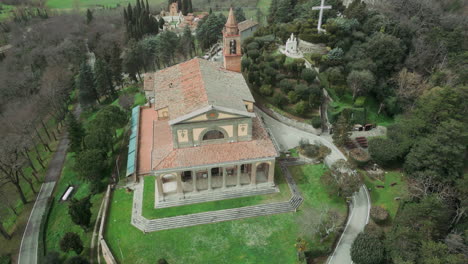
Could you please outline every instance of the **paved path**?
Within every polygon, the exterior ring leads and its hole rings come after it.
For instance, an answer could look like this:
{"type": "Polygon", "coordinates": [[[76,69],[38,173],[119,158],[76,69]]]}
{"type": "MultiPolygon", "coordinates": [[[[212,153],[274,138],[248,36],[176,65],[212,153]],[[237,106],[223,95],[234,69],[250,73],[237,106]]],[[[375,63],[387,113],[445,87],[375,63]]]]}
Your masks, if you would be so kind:
{"type": "MultiPolygon", "coordinates": [[[[363,186],[361,190],[352,197],[352,201],[353,201],[348,222],[342,235],[333,253],[329,258],[327,264],[345,264],[352,263],[350,255],[350,248],[352,243],[357,236],[364,228],[368,222],[369,214],[370,202],[368,194],[363,186]]],[[[308,139],[311,143],[318,142],[330,148],[332,152],[325,158],[325,162],[329,167],[335,162],[340,159],[347,160],[343,153],[332,143],[331,137],[327,136],[320,136],[303,131],[293,127],[288,126],[280,122],[257,109],[256,113],[260,115],[264,121],[267,127],[280,146],[280,150],[286,150],[299,146],[299,141],[303,138],[308,139]]]]}
{"type": "Polygon", "coordinates": [[[39,235],[41,222],[47,207],[47,201],[51,196],[57,180],[60,176],[63,165],[65,159],[69,141],[65,132],[62,138],[61,138],[57,149],[50,163],[45,177],[45,181],[42,185],[30,216],[25,230],[23,236],[20,248],[18,262],[20,264],[33,264],[37,263],[39,235]]]}
{"type": "Polygon", "coordinates": [[[351,246],[353,242],[356,238],[359,233],[363,231],[369,220],[369,216],[370,204],[369,196],[364,186],[362,186],[359,192],[353,196],[352,201],[351,212],[349,217],[348,222],[342,235],[332,255],[328,258],[327,264],[344,264],[353,263],[351,259],[350,252],[351,246]]]}
{"type": "Polygon", "coordinates": [[[132,213],[131,224],[144,232],[151,232],[170,229],[227,221],[253,217],[263,216],[290,212],[294,212],[302,203],[303,199],[295,182],[286,165],[280,163],[281,168],[290,188],[292,195],[289,201],[256,205],[224,210],[220,210],[198,213],[150,220],[142,216],[143,189],[144,181],[142,180],[135,186],[132,213]]]}

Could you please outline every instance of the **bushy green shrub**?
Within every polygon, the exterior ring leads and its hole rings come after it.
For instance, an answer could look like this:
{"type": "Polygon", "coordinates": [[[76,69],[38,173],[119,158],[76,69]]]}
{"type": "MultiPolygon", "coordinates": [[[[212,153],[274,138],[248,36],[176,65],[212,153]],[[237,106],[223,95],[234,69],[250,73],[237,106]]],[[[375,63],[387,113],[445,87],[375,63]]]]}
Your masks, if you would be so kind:
{"type": "Polygon", "coordinates": [[[351,249],[351,258],[354,263],[359,264],[378,264],[383,262],[384,258],[384,246],[380,239],[372,235],[363,232],[358,235],[356,239],[353,243],[351,249]]]}
{"type": "Polygon", "coordinates": [[[305,114],[305,113],[307,109],[307,103],[305,101],[301,101],[295,105],[294,110],[297,115],[301,115],[305,114]]]}
{"type": "Polygon", "coordinates": [[[321,117],[319,116],[314,116],[311,121],[311,125],[315,128],[317,129],[321,127],[321,117]]]}
{"type": "Polygon", "coordinates": [[[317,74],[314,70],[307,68],[306,68],[302,70],[301,77],[304,80],[308,83],[310,84],[313,83],[316,78],[317,74]]]}
{"type": "Polygon", "coordinates": [[[355,108],[356,107],[363,107],[365,103],[366,99],[366,97],[364,96],[358,96],[354,103],[355,108]]]}
{"type": "Polygon", "coordinates": [[[275,93],[272,99],[274,105],[275,105],[280,108],[282,108],[287,102],[287,98],[283,95],[280,93],[275,93]]]}
{"type": "Polygon", "coordinates": [[[296,92],[295,91],[291,91],[289,92],[288,93],[288,97],[289,103],[294,104],[298,102],[299,98],[296,92]]]}
{"type": "Polygon", "coordinates": [[[280,81],[279,86],[281,90],[283,93],[288,94],[288,92],[293,90],[293,86],[294,87],[292,82],[288,79],[284,79],[280,81]]]}
{"type": "Polygon", "coordinates": [[[247,50],[258,50],[260,47],[259,43],[255,41],[252,42],[246,46],[247,50]]]}
{"type": "Polygon", "coordinates": [[[316,63],[320,63],[322,59],[322,56],[324,55],[317,53],[313,53],[309,55],[310,60],[314,61],[316,63]]]}
{"type": "Polygon", "coordinates": [[[365,151],[359,148],[357,148],[350,151],[350,155],[351,159],[355,162],[357,166],[361,167],[365,166],[369,162],[370,158],[369,154],[365,151]]]}
{"type": "Polygon", "coordinates": [[[270,96],[273,92],[271,85],[265,84],[260,87],[260,93],[263,95],[270,96]]]}

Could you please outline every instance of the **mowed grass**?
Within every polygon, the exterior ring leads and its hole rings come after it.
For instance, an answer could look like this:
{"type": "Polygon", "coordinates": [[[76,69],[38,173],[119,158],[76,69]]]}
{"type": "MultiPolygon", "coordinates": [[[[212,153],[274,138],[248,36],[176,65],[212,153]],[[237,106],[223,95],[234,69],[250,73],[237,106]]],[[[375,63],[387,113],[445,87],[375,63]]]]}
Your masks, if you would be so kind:
{"type": "Polygon", "coordinates": [[[291,195],[287,184],[281,172],[281,170],[278,165],[275,169],[275,181],[280,189],[279,193],[246,197],[217,201],[196,204],[158,209],[155,209],[155,176],[148,176],[144,178],[144,183],[143,216],[149,219],[168,217],[182,215],[218,210],[228,209],[267,203],[285,201],[289,200],[291,195]]]}
{"type": "MultiPolygon", "coordinates": [[[[321,184],[319,178],[327,170],[321,165],[308,165],[291,168],[305,199],[304,203],[297,213],[290,213],[253,218],[155,232],[145,234],[130,224],[133,194],[121,189],[114,191],[109,212],[105,237],[115,257],[119,263],[153,263],[160,258],[164,258],[170,263],[236,263],[251,264],[272,263],[290,264],[298,262],[294,245],[301,234],[298,218],[307,210],[316,210],[330,202],[330,207],[336,208],[340,211],[345,212],[345,204],[343,200],[331,198],[326,194],[316,194],[315,191],[323,191],[326,187],[321,184]],[[320,187],[312,186],[316,182],[320,187]]],[[[333,237],[320,245],[317,238],[310,238],[308,243],[314,247],[332,247],[333,237]]]]}
{"type": "MultiPolygon", "coordinates": [[[[127,6],[130,2],[133,6],[136,1],[134,0],[47,0],[47,5],[49,8],[60,9],[71,9],[76,7],[81,8],[109,7],[114,7],[119,4],[122,6],[127,6]]],[[[158,5],[168,2],[164,0],[148,0],[149,6],[158,5]]]]}
{"type": "Polygon", "coordinates": [[[76,172],[73,169],[75,161],[75,153],[68,153],[65,162],[60,181],[59,181],[55,191],[54,202],[47,224],[46,235],[46,246],[47,252],[54,251],[63,253],[67,257],[77,255],[73,252],[65,253],[61,252],[59,243],[63,236],[68,232],[75,232],[80,236],[86,249],[83,254],[87,254],[87,248],[89,248],[93,224],[100,206],[103,193],[92,196],[91,200],[92,206],[92,213],[91,226],[90,230],[85,231],[84,229],[76,225],[70,218],[68,211],[69,202],[62,202],[60,198],[64,193],[69,185],[73,185],[77,188],[72,198],[80,199],[90,195],[90,183],[84,182],[79,179],[76,172]]]}
{"type": "Polygon", "coordinates": [[[395,200],[396,197],[404,197],[407,193],[407,184],[403,177],[401,173],[397,171],[390,171],[385,174],[385,181],[376,180],[372,179],[367,176],[365,178],[365,183],[368,189],[370,187],[370,193],[372,204],[376,206],[381,206],[389,211],[391,219],[393,220],[397,212],[399,205],[400,201],[395,200]],[[376,188],[377,184],[385,187],[383,188],[376,188]],[[396,182],[396,185],[392,187],[391,184],[396,182]]]}

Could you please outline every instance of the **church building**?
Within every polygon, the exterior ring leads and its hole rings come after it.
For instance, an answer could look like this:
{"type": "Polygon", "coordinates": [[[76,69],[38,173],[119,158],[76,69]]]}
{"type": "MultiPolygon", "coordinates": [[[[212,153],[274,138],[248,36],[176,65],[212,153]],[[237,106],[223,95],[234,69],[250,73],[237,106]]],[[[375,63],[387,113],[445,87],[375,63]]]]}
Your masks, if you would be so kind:
{"type": "Polygon", "coordinates": [[[231,8],[223,33],[224,53],[224,65],[198,58],[193,59],[162,70],[145,75],[144,89],[150,103],[136,110],[132,116],[132,134],[129,149],[129,157],[127,175],[138,177],[152,175],[156,176],[156,207],[163,207],[269,193],[278,191],[274,181],[275,158],[279,155],[266,128],[254,110],[254,99],[240,70],[241,51],[239,30],[231,8]]]}

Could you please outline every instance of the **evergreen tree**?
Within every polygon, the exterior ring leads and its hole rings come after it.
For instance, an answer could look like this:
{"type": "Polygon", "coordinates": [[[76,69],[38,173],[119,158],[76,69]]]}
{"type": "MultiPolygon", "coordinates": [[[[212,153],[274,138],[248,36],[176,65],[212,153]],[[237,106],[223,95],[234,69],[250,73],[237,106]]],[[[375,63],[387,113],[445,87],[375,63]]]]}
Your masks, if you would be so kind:
{"type": "Polygon", "coordinates": [[[195,48],[194,39],[192,35],[191,31],[188,25],[184,28],[184,30],[183,34],[179,42],[180,48],[181,51],[185,58],[186,58],[189,56],[191,57],[195,51],[195,48]]]}
{"type": "Polygon", "coordinates": [[[81,123],[77,120],[73,114],[69,113],[67,116],[66,120],[68,135],[68,137],[70,141],[70,151],[73,152],[77,152],[81,151],[82,147],[83,141],[85,134],[84,128],[83,128],[81,123]]]}
{"type": "Polygon", "coordinates": [[[164,28],[165,20],[161,17],[158,23],[159,23],[159,28],[162,30],[164,28]]]}
{"type": "Polygon", "coordinates": [[[189,3],[188,5],[188,0],[182,0],[182,6],[179,6],[179,7],[181,10],[183,15],[186,16],[188,13],[188,9],[189,3]]]}
{"type": "Polygon", "coordinates": [[[112,48],[110,59],[110,65],[111,77],[113,81],[114,82],[118,85],[122,85],[123,80],[122,79],[122,59],[120,58],[121,54],[121,52],[120,48],[117,43],[114,43],[113,47],[112,48]]]}
{"type": "Polygon", "coordinates": [[[99,58],[96,60],[95,67],[96,87],[97,93],[98,91],[99,96],[104,96],[108,97],[110,94],[115,95],[115,91],[112,82],[112,74],[105,60],[99,58]]]}
{"type": "Polygon", "coordinates": [[[93,19],[93,14],[91,10],[89,9],[87,9],[86,17],[87,19],[87,24],[90,24],[93,19]]]}
{"type": "Polygon", "coordinates": [[[188,8],[187,12],[189,13],[193,13],[192,0],[188,0],[188,8]]]}
{"type": "Polygon", "coordinates": [[[237,23],[241,22],[246,20],[245,14],[242,8],[241,7],[237,7],[234,11],[234,13],[236,20],[237,23]]]}
{"type": "Polygon", "coordinates": [[[85,228],[89,227],[92,213],[91,212],[91,207],[92,205],[90,201],[90,196],[87,196],[80,200],[74,199],[71,200],[68,210],[70,216],[72,221],[76,224],[84,228],[85,228]]]}
{"type": "Polygon", "coordinates": [[[83,107],[88,107],[92,105],[96,100],[99,102],[98,93],[97,95],[95,84],[94,76],[91,68],[86,61],[81,64],[77,82],[79,93],[79,101],[83,107]]]}

